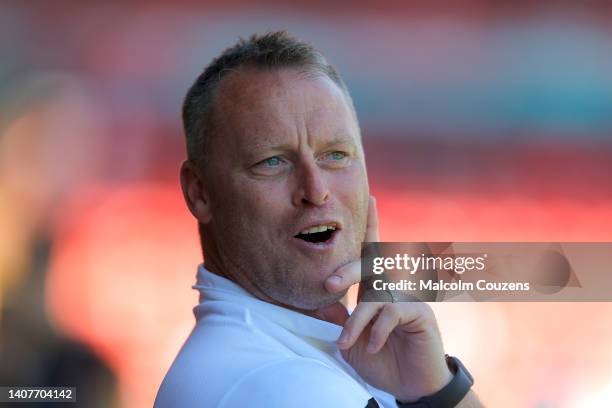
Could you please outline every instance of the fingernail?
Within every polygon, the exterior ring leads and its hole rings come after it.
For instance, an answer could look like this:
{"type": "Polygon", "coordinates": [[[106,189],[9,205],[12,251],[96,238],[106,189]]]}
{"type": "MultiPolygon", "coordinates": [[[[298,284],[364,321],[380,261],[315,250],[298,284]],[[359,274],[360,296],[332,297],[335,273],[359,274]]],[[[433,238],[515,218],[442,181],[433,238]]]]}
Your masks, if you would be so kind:
{"type": "Polygon", "coordinates": [[[328,282],[332,284],[337,285],[341,283],[342,279],[341,277],[336,275],[331,275],[327,280],[328,282]]]}
{"type": "Polygon", "coordinates": [[[376,349],[376,346],[374,342],[372,341],[371,340],[368,344],[367,349],[366,349],[368,353],[374,353],[376,349]]]}

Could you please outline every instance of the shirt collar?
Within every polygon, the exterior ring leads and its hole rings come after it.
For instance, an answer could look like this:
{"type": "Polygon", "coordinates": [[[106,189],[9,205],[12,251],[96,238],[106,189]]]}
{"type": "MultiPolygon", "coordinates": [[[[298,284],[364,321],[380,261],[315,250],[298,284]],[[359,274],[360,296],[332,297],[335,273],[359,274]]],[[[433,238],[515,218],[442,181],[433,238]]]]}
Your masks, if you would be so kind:
{"type": "Polygon", "coordinates": [[[325,342],[335,342],[339,336],[342,330],[341,326],[305,315],[296,311],[292,310],[260,300],[232,281],[207,270],[204,265],[200,263],[197,273],[197,283],[192,287],[200,292],[200,305],[204,306],[207,300],[226,301],[242,304],[246,308],[282,326],[286,329],[298,335],[325,342]]]}

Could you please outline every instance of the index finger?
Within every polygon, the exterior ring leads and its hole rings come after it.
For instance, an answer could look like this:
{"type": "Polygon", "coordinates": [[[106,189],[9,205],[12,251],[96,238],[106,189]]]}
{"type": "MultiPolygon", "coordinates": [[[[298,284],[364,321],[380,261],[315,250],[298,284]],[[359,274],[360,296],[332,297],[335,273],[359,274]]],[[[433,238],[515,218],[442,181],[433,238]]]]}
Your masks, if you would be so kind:
{"type": "Polygon", "coordinates": [[[379,242],[378,221],[378,217],[376,204],[376,200],[374,196],[370,196],[369,198],[368,215],[367,220],[365,242],[379,242]]]}
{"type": "MultiPolygon", "coordinates": [[[[333,293],[336,293],[346,289],[355,284],[361,282],[361,259],[351,262],[340,267],[331,275],[328,278],[325,283],[326,289],[333,293]]],[[[370,195],[369,200],[365,239],[366,242],[376,242],[379,240],[378,227],[378,219],[376,205],[376,201],[374,197],[370,195]]]]}

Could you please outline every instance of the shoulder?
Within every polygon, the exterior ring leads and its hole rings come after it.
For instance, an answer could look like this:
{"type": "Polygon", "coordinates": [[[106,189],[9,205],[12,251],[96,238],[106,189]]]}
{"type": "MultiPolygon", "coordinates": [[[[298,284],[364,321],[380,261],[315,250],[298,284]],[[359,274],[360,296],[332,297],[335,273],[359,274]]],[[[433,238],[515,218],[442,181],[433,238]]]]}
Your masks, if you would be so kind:
{"type": "Polygon", "coordinates": [[[244,374],[271,361],[286,358],[289,354],[275,343],[273,339],[239,322],[223,319],[219,324],[200,321],[186,340],[165,376],[157,394],[155,408],[177,407],[177,408],[217,406],[219,401],[231,386],[237,382],[244,374]]]}
{"type": "Polygon", "coordinates": [[[211,407],[228,408],[244,406],[278,408],[284,407],[359,408],[365,406],[369,397],[364,391],[350,376],[315,359],[293,355],[255,341],[246,349],[243,343],[233,345],[232,336],[226,337],[226,342],[222,345],[218,342],[208,343],[209,337],[204,336],[207,342],[197,341],[198,334],[193,332],[169,370],[160,388],[155,401],[155,408],[194,408],[211,407]]]}
{"type": "Polygon", "coordinates": [[[168,407],[179,408],[212,407],[225,408],[251,407],[282,408],[287,407],[354,408],[365,407],[369,398],[349,377],[317,360],[297,357],[270,361],[250,369],[237,378],[234,382],[222,384],[220,388],[212,382],[200,377],[201,381],[187,381],[164,391],[162,386],[155,404],[155,408],[164,408],[168,407]]]}
{"type": "Polygon", "coordinates": [[[160,386],[155,403],[155,408],[221,407],[226,408],[247,406],[254,407],[338,407],[357,408],[365,406],[369,397],[364,389],[349,375],[333,364],[297,351],[299,341],[287,332],[266,323],[247,313],[243,317],[236,313],[231,317],[218,314],[209,315],[199,321],[178,354],[160,386]]]}

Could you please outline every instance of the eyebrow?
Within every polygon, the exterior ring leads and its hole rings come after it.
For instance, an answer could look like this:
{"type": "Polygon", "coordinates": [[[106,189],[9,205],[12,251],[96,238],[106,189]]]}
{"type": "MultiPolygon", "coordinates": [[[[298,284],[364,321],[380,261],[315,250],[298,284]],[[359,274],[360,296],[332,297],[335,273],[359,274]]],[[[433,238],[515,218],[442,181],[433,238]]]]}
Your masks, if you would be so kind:
{"type": "Polygon", "coordinates": [[[261,152],[270,151],[288,151],[292,149],[292,145],[288,144],[262,143],[257,144],[252,144],[249,149],[243,150],[241,155],[249,160],[257,159],[261,152]]]}
{"type": "Polygon", "coordinates": [[[339,136],[325,143],[324,144],[325,147],[328,147],[336,145],[345,144],[355,144],[355,140],[349,136],[339,136]]]}

